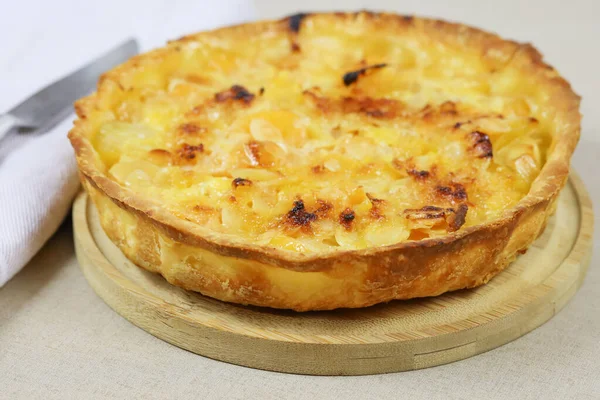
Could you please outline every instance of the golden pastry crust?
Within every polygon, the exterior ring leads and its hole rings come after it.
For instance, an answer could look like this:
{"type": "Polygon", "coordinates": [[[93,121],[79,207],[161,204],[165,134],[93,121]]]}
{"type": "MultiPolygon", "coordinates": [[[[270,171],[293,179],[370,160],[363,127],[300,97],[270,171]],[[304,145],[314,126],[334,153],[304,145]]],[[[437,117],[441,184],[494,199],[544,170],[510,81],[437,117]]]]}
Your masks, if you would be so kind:
{"type": "MultiPolygon", "coordinates": [[[[69,137],[75,150],[83,184],[96,206],[105,231],[129,259],[145,269],[162,274],[172,284],[225,301],[301,311],[367,306],[391,300],[438,295],[447,291],[478,286],[486,282],[503,269],[540,234],[555,206],[555,201],[568,176],[570,158],[578,141],[580,127],[579,98],[555,70],[543,62],[540,54],[531,46],[503,40],[492,34],[458,24],[396,15],[363,12],[352,14],[314,14],[237,26],[185,37],[161,49],[136,57],[102,77],[96,93],[76,103],[77,119],[69,137]],[[144,67],[156,63],[165,63],[184,46],[204,37],[234,41],[265,33],[290,40],[290,53],[302,53],[302,27],[307,21],[334,26],[361,26],[369,32],[383,30],[400,35],[414,35],[423,46],[435,46],[439,43],[461,53],[476,57],[490,71],[509,69],[527,86],[518,89],[535,97],[538,112],[550,126],[551,141],[545,154],[545,161],[525,195],[494,218],[469,223],[468,204],[457,185],[435,186],[442,198],[451,197],[443,208],[431,205],[405,209],[404,218],[438,219],[445,228],[440,234],[385,245],[327,251],[289,251],[273,245],[253,244],[251,239],[245,240],[210,229],[168,209],[165,205],[120,183],[108,172],[106,156],[99,154],[92,141],[108,111],[116,108],[128,89],[123,83],[138,75],[145,80],[144,67]]],[[[371,118],[384,119],[398,110],[386,99],[354,100],[334,103],[317,91],[308,91],[318,109],[334,112],[339,108],[366,114],[371,118]]],[[[251,107],[258,93],[235,85],[214,95],[216,102],[240,102],[239,107],[251,107]]],[[[349,87],[385,69],[379,62],[343,74],[343,84],[349,87]]],[[[488,158],[494,146],[485,133],[469,132],[475,158],[488,158]]],[[[317,218],[314,210],[304,211],[304,204],[295,204],[288,215],[292,222],[310,223],[317,218]]],[[[204,151],[202,144],[187,144],[178,151],[177,163],[188,163],[204,151]]],[[[354,210],[336,207],[332,220],[337,221],[344,230],[353,230],[354,210]]],[[[406,168],[410,179],[427,179],[428,171],[406,168]]],[[[184,133],[196,133],[202,126],[180,125],[184,133]]],[[[235,178],[233,186],[252,186],[245,178],[235,178]]],[[[165,149],[154,149],[151,157],[165,157],[165,149]]],[[[376,209],[370,212],[376,220],[379,214],[376,209]]]]}

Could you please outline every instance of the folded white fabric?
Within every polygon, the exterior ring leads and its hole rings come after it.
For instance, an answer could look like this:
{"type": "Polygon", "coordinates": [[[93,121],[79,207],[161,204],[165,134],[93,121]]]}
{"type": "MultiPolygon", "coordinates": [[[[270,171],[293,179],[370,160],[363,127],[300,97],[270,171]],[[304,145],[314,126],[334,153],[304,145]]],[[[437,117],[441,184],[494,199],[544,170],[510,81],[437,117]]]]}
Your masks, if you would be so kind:
{"type": "MultiPolygon", "coordinates": [[[[40,4],[42,8],[36,15],[49,14],[53,17],[27,24],[12,23],[15,17],[0,28],[0,36],[15,38],[14,49],[8,48],[9,53],[23,56],[19,58],[6,57],[6,62],[0,62],[0,72],[13,78],[0,93],[0,112],[6,110],[36,90],[31,85],[36,84],[40,87],[47,83],[49,70],[60,76],[70,72],[89,60],[130,37],[137,37],[143,51],[164,44],[167,40],[198,31],[253,19],[256,13],[250,0],[222,0],[218,2],[181,2],[162,0],[146,0],[141,10],[138,2],[124,2],[120,0],[107,0],[95,9],[92,4],[66,0],[57,0],[40,4]],[[25,41],[19,44],[17,38],[36,37],[36,47],[25,41]],[[73,49],[57,43],[81,41],[81,45],[73,49]],[[72,66],[74,57],[85,57],[72,66]],[[61,9],[70,9],[71,13],[56,13],[61,9]],[[50,25],[42,26],[43,21],[50,25]]],[[[56,230],[70,210],[72,201],[79,188],[76,165],[71,147],[66,136],[72,125],[73,115],[46,134],[37,135],[12,134],[0,141],[0,288],[15,275],[40,249],[56,230]]]]}
{"type": "Polygon", "coordinates": [[[14,276],[37,252],[56,230],[69,210],[72,200],[78,189],[77,172],[72,150],[65,136],[72,124],[73,116],[49,132],[35,137],[19,135],[13,135],[0,142],[0,286],[14,276]]]}

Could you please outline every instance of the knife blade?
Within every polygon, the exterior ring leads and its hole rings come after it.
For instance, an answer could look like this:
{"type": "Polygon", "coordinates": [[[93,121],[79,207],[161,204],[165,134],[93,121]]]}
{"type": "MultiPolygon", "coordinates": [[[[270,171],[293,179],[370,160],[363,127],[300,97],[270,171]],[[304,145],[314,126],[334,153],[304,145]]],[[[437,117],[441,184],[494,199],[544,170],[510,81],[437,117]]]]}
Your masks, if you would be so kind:
{"type": "MultiPolygon", "coordinates": [[[[94,88],[101,74],[125,61],[129,58],[138,53],[138,45],[136,40],[130,39],[74,72],[45,87],[10,110],[4,115],[0,115],[1,119],[10,122],[10,128],[19,127],[35,129],[49,128],[53,124],[58,122],[71,112],[74,101],[90,93],[94,88]]],[[[0,140],[4,133],[0,128],[0,140]]]]}

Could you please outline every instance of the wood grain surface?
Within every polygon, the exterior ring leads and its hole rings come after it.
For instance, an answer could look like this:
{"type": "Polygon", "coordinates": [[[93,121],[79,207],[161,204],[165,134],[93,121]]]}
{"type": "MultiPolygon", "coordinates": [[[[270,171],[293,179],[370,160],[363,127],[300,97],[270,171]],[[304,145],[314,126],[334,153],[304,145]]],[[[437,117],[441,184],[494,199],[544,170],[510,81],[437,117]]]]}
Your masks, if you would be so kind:
{"type": "Polygon", "coordinates": [[[573,174],[559,199],[556,214],[550,220],[544,233],[524,255],[486,285],[475,289],[458,291],[431,298],[392,302],[362,309],[301,313],[229,304],[172,286],[160,276],[145,271],[131,264],[105,235],[100,226],[95,209],[85,194],[80,194],[72,208],[77,258],[86,278],[98,295],[119,314],[156,337],[192,352],[223,361],[255,368],[284,372],[319,375],[360,375],[419,369],[464,359],[507,343],[538,327],[558,312],[580,287],[589,262],[593,221],[591,202],[580,179],[573,174]]]}

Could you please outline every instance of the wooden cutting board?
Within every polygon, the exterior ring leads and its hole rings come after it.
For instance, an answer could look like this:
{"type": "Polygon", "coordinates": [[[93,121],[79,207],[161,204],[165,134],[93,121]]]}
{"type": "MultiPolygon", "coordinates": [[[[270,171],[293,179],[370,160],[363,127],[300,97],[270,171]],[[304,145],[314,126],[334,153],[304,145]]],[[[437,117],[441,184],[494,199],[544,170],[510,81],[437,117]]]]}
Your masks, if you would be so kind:
{"type": "Polygon", "coordinates": [[[393,302],[362,309],[301,313],[229,304],[171,286],[160,276],[144,271],[129,262],[103,232],[94,207],[85,194],[80,194],[73,207],[73,218],[77,256],[83,273],[94,290],[109,306],[134,324],[161,339],[192,352],[215,359],[255,368],[284,372],[319,375],[358,375],[410,370],[434,366],[470,357],[507,343],[543,324],[562,308],[578,289],[585,275],[590,256],[593,221],[591,201],[580,179],[573,174],[559,199],[556,214],[550,220],[544,233],[524,255],[486,285],[475,289],[458,291],[431,298],[393,302]]]}

